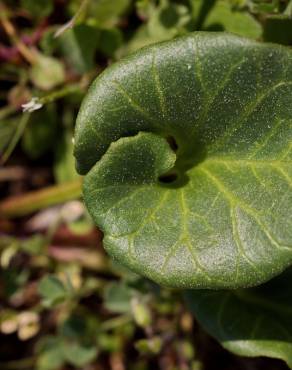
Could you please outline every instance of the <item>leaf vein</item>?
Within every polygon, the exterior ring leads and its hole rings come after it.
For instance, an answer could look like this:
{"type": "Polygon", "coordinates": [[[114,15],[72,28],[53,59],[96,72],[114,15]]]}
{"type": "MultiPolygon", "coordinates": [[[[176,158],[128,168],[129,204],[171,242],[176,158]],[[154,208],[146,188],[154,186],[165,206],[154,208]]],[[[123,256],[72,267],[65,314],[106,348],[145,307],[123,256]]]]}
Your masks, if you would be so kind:
{"type": "Polygon", "coordinates": [[[263,92],[256,100],[251,102],[235,122],[234,124],[227,125],[228,129],[224,132],[224,134],[215,140],[212,144],[212,149],[213,151],[217,150],[223,146],[226,142],[226,139],[230,138],[235,131],[238,130],[248,117],[254,112],[261,102],[280,87],[284,86],[288,86],[292,85],[292,81],[280,81],[269,89],[263,92]]]}
{"type": "Polygon", "coordinates": [[[156,55],[154,52],[153,56],[152,65],[152,72],[155,83],[155,85],[157,92],[159,103],[162,115],[164,117],[166,113],[166,106],[163,92],[161,87],[160,82],[159,76],[156,63],[156,55]]]}
{"type": "Polygon", "coordinates": [[[149,121],[152,123],[155,122],[154,118],[152,118],[150,114],[139,104],[132,98],[120,83],[114,80],[112,82],[113,84],[120,93],[128,102],[133,109],[137,111],[149,121]]]}
{"type": "Polygon", "coordinates": [[[190,239],[189,233],[187,225],[187,221],[186,217],[189,211],[186,204],[184,196],[184,191],[182,188],[180,191],[180,202],[182,213],[182,233],[181,237],[182,241],[185,240],[185,244],[187,248],[188,249],[193,262],[196,267],[205,275],[208,280],[212,280],[205,268],[203,268],[198,260],[195,252],[194,251],[189,239],[190,239]],[[185,235],[185,238],[183,238],[183,235],[185,235]]]}

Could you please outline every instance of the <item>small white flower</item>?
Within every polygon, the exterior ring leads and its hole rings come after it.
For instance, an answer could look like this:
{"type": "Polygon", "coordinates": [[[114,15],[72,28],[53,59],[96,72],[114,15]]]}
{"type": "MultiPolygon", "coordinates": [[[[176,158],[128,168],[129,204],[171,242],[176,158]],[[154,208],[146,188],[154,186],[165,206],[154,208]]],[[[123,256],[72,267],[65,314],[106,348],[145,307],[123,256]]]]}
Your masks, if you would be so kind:
{"type": "Polygon", "coordinates": [[[37,97],[32,97],[32,99],[28,102],[22,105],[23,112],[32,112],[34,111],[42,108],[43,104],[39,102],[39,98],[37,97]]]}

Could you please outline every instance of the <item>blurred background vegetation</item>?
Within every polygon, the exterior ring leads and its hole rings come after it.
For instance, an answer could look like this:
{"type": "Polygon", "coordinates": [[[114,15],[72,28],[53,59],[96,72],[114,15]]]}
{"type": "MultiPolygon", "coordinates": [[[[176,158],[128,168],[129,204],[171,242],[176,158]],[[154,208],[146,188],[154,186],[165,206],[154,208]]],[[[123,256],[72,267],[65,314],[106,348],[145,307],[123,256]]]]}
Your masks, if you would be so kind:
{"type": "Polygon", "coordinates": [[[200,328],[185,306],[180,292],[163,289],[125,270],[108,259],[102,248],[102,235],[93,225],[83,206],[81,199],[81,178],[75,173],[72,141],[75,118],[82,99],[92,80],[108,65],[139,48],[155,42],[170,39],[190,31],[202,30],[231,32],[258,40],[275,42],[286,45],[292,45],[292,1],[282,0],[39,0],[7,0],[0,3],[0,369],[62,370],[66,369],[107,370],[150,370],[286,369],[284,364],[277,360],[239,358],[226,352],[200,328]]]}

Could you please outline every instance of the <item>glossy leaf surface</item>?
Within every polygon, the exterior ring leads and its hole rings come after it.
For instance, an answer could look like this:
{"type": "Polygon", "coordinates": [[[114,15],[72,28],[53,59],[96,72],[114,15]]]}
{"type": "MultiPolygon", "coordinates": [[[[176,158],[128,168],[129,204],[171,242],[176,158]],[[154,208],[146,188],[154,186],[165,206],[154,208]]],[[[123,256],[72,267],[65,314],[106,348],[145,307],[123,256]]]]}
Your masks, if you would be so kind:
{"type": "Polygon", "coordinates": [[[195,288],[233,288],[257,285],[280,273],[292,262],[292,221],[291,217],[292,195],[291,187],[292,169],[292,53],[288,48],[258,43],[227,34],[197,33],[145,48],[109,68],[96,79],[83,103],[77,120],[75,154],[79,172],[85,174],[84,195],[86,204],[95,222],[105,232],[104,245],[112,256],[133,270],[167,286],[195,288]],[[175,154],[168,143],[170,137],[174,138],[179,147],[175,154]],[[171,175],[160,179],[171,170],[171,175]]]}
{"type": "Polygon", "coordinates": [[[186,297],[190,308],[204,328],[222,344],[227,349],[241,356],[265,356],[283,359],[292,369],[292,293],[291,289],[292,271],[291,268],[280,276],[261,286],[256,288],[234,291],[207,291],[199,290],[186,292],[186,297]]]}

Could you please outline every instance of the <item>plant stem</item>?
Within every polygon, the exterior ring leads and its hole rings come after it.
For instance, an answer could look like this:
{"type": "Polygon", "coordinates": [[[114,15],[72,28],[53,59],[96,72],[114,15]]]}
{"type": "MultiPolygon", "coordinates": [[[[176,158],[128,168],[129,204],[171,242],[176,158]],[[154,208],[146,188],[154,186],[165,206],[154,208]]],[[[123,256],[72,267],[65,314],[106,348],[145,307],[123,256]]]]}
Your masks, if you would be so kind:
{"type": "Polygon", "coordinates": [[[82,91],[82,88],[80,84],[78,83],[74,84],[72,84],[64,87],[64,88],[54,91],[50,93],[49,94],[39,98],[39,102],[42,104],[45,104],[50,103],[56,100],[64,97],[71,94],[77,93],[82,91]]]}
{"type": "Polygon", "coordinates": [[[19,52],[26,61],[30,64],[34,64],[36,60],[36,56],[34,52],[30,48],[26,46],[18,36],[14,26],[10,21],[6,10],[3,5],[4,4],[0,4],[0,20],[4,29],[6,33],[10,39],[12,44],[14,44],[17,48],[19,52]]]}
{"type": "Polygon", "coordinates": [[[81,3],[81,4],[75,15],[66,23],[58,29],[55,33],[54,37],[56,38],[58,37],[67,30],[73,28],[79,19],[86,11],[87,7],[89,3],[89,0],[82,0],[81,3]]]}
{"type": "Polygon", "coordinates": [[[44,208],[54,205],[58,204],[81,197],[81,192],[82,180],[81,178],[76,181],[53,186],[40,190],[31,192],[23,195],[9,198],[5,200],[0,203],[0,215],[4,217],[10,218],[23,216],[27,215],[44,208]]]}
{"type": "Polygon", "coordinates": [[[1,157],[0,163],[3,164],[8,160],[10,156],[17,144],[22,135],[29,120],[30,116],[30,114],[28,113],[24,113],[21,118],[16,130],[15,134],[9,144],[7,148],[3,154],[2,159],[1,157]]]}

